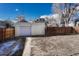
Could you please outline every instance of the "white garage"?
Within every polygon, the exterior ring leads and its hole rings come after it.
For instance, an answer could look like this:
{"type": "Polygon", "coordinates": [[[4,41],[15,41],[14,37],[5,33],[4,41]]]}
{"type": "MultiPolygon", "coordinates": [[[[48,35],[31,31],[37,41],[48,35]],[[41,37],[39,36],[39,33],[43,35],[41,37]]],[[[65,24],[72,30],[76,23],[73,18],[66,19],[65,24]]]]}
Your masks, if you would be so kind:
{"type": "Polygon", "coordinates": [[[43,23],[31,23],[23,22],[19,22],[15,24],[15,36],[30,36],[34,35],[32,36],[37,35],[44,35],[45,33],[45,24],[43,23]]]}

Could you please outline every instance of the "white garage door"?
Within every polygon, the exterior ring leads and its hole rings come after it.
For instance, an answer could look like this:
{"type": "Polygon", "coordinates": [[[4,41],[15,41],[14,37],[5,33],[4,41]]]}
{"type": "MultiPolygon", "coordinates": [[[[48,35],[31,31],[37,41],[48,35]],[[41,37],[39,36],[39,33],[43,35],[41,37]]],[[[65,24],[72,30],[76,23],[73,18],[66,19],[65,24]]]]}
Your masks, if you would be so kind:
{"type": "Polygon", "coordinates": [[[45,33],[45,24],[43,23],[36,23],[38,24],[33,24],[32,27],[32,35],[44,35],[45,33]]]}
{"type": "Polygon", "coordinates": [[[16,36],[30,36],[31,34],[31,27],[26,27],[20,26],[22,27],[17,27],[16,32],[16,36]]]}

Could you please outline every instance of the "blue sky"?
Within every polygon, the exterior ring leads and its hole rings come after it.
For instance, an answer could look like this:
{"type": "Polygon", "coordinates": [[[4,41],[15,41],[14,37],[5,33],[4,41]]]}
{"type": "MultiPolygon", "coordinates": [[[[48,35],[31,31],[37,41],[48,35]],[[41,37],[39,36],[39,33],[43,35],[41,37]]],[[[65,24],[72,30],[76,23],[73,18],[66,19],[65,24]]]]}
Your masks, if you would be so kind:
{"type": "Polygon", "coordinates": [[[15,19],[17,15],[23,14],[25,16],[26,20],[30,20],[35,19],[41,16],[42,15],[47,15],[51,14],[51,10],[52,4],[50,3],[0,3],[0,19],[8,19],[10,16],[10,19],[15,19]]]}

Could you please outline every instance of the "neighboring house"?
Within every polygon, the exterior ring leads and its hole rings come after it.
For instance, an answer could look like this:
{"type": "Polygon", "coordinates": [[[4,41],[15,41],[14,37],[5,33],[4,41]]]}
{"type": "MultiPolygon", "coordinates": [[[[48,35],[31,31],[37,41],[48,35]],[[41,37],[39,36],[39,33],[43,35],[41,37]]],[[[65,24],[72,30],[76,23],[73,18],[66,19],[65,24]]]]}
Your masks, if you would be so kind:
{"type": "Polygon", "coordinates": [[[45,23],[46,27],[48,23],[48,21],[47,21],[43,18],[37,18],[39,19],[35,20],[35,23],[45,23]]]}
{"type": "Polygon", "coordinates": [[[45,19],[43,18],[39,18],[34,22],[45,22],[45,19]]]}

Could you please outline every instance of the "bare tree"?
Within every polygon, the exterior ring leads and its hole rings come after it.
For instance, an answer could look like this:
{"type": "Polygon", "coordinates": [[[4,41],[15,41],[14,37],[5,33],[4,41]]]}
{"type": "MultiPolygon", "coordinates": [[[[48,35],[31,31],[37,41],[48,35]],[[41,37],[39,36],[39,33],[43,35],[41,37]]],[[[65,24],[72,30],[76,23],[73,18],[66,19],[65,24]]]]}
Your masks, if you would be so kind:
{"type": "Polygon", "coordinates": [[[64,15],[63,18],[64,22],[65,20],[65,25],[68,24],[71,18],[77,11],[75,9],[78,4],[66,3],[65,2],[65,7],[63,15],[64,15]]]}

